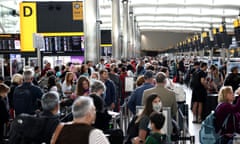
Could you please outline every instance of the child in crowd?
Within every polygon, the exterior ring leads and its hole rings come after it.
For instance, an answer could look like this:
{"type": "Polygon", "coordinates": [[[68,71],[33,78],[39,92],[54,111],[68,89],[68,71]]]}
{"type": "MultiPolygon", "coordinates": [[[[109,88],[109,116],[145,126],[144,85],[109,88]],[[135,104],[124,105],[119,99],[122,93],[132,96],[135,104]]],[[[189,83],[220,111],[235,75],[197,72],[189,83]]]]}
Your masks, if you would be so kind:
{"type": "Polygon", "coordinates": [[[150,123],[151,127],[152,131],[151,129],[151,133],[147,138],[145,144],[163,144],[170,143],[170,137],[169,137],[165,134],[163,133],[161,129],[162,129],[165,121],[165,116],[161,113],[157,112],[153,112],[150,116],[150,123]]]}

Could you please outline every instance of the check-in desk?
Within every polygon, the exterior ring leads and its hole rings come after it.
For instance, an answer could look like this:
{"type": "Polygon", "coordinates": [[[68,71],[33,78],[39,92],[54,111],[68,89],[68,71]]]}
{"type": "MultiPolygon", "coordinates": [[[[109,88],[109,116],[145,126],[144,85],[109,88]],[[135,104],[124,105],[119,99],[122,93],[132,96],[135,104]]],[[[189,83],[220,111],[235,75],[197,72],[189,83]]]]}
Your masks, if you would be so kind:
{"type": "Polygon", "coordinates": [[[207,95],[205,104],[203,106],[203,118],[204,118],[210,114],[211,112],[211,111],[215,110],[215,109],[218,104],[218,94],[216,93],[212,93],[207,95]]]}

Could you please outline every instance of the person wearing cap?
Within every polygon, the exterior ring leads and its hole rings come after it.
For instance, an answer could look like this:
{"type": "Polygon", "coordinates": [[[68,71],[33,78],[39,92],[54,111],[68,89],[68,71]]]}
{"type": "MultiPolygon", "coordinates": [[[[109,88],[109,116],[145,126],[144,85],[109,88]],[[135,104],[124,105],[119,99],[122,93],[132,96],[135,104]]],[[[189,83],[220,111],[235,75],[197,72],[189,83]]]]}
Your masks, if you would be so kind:
{"type": "Polygon", "coordinates": [[[151,70],[147,70],[144,74],[144,80],[145,80],[144,84],[137,88],[133,91],[128,102],[128,106],[130,110],[133,114],[136,114],[136,106],[141,106],[142,104],[142,100],[143,92],[148,89],[153,88],[154,85],[152,84],[154,79],[154,75],[152,71],[151,70]]]}
{"type": "Polygon", "coordinates": [[[171,109],[171,115],[174,119],[175,118],[177,110],[177,104],[175,94],[173,91],[166,88],[165,88],[167,81],[166,83],[167,76],[162,72],[158,72],[156,76],[156,80],[157,84],[155,87],[148,89],[143,92],[142,103],[142,105],[145,105],[147,97],[153,93],[155,93],[160,96],[161,102],[162,100],[163,107],[170,107],[171,109]]]}

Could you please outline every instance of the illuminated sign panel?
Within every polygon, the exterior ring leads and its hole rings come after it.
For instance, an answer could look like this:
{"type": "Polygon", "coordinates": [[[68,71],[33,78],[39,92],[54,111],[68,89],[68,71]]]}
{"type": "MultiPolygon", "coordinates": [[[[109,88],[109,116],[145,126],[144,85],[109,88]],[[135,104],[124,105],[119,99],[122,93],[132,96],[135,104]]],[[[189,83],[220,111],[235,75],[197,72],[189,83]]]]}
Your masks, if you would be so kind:
{"type": "Polygon", "coordinates": [[[73,20],[83,20],[83,3],[81,2],[72,2],[72,10],[73,14],[72,12],[73,16],[73,20]]]}
{"type": "Polygon", "coordinates": [[[20,35],[18,34],[0,34],[0,50],[9,51],[9,52],[18,51],[20,50],[20,35]]]}
{"type": "Polygon", "coordinates": [[[35,50],[33,47],[33,33],[36,33],[36,25],[37,21],[36,16],[36,3],[32,2],[24,2],[20,3],[20,29],[21,37],[20,35],[21,43],[21,51],[24,52],[34,52],[35,50]]]}

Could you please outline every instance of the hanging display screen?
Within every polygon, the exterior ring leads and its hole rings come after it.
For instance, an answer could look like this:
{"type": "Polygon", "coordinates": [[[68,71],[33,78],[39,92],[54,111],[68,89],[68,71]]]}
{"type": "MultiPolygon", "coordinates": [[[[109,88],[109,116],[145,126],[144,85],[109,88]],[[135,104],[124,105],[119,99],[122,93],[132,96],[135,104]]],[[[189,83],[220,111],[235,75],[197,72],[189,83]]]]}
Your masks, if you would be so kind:
{"type": "Polygon", "coordinates": [[[20,49],[20,34],[0,34],[0,50],[7,51],[19,51],[20,49]]]}
{"type": "Polygon", "coordinates": [[[112,44],[111,34],[111,30],[101,30],[101,44],[112,44]]]}
{"type": "Polygon", "coordinates": [[[111,56],[112,54],[112,47],[101,47],[101,56],[111,56]]]}
{"type": "Polygon", "coordinates": [[[44,52],[51,52],[55,53],[62,52],[78,52],[82,53],[84,52],[83,43],[83,36],[45,36],[44,38],[45,44],[45,48],[44,52]]]}
{"type": "Polygon", "coordinates": [[[66,32],[83,32],[83,22],[82,18],[83,8],[82,2],[78,1],[80,2],[37,2],[37,32],[40,33],[49,32],[47,33],[66,32]]]}

